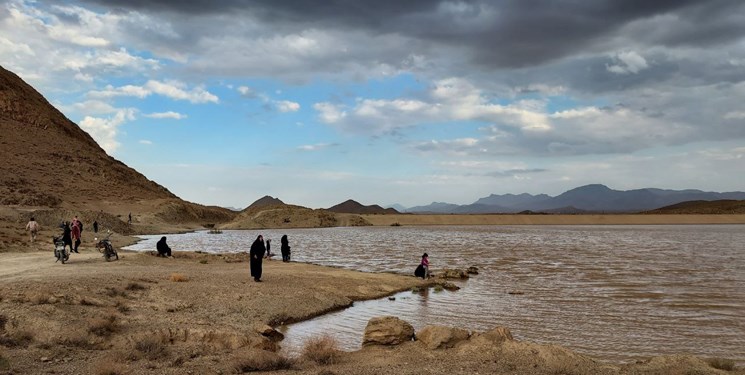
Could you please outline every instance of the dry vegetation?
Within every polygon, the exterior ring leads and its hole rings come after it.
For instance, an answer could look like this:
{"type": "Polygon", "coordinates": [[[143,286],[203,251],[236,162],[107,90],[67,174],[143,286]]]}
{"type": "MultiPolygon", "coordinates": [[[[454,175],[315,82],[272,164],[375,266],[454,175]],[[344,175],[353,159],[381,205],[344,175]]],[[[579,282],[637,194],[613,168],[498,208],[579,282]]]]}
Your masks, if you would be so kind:
{"type": "Polygon", "coordinates": [[[271,371],[289,369],[294,365],[294,361],[291,359],[276,353],[264,350],[249,350],[238,354],[237,354],[233,360],[233,368],[234,372],[239,374],[248,372],[261,371],[271,371]]]}
{"type": "Polygon", "coordinates": [[[179,273],[172,273],[169,278],[170,281],[177,282],[187,282],[190,280],[189,279],[186,275],[179,273]]]}
{"type": "Polygon", "coordinates": [[[328,365],[336,363],[341,354],[338,348],[338,344],[334,338],[328,335],[324,335],[322,336],[309,339],[305,344],[302,351],[302,358],[323,365],[328,365]]]}

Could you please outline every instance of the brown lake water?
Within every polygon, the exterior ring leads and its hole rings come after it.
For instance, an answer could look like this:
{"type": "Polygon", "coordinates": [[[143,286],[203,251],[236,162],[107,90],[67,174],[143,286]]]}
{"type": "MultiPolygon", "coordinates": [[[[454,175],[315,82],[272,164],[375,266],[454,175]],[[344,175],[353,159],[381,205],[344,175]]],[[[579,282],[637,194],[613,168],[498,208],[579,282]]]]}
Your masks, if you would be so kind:
{"type": "MultiPolygon", "coordinates": [[[[509,327],[516,339],[561,345],[605,361],[625,362],[656,355],[686,353],[702,356],[731,358],[745,365],[745,225],[682,225],[677,226],[470,226],[370,227],[247,231],[226,231],[218,236],[200,232],[167,236],[171,248],[223,252],[246,251],[258,232],[271,239],[277,252],[281,234],[288,234],[295,261],[342,267],[364,271],[412,274],[423,252],[430,254],[431,269],[479,267],[480,274],[458,284],[462,289],[454,292],[430,290],[424,293],[401,292],[391,299],[358,302],[348,309],[280,328],[287,335],[282,345],[288,352],[296,352],[308,338],[325,334],[333,336],[344,350],[359,349],[365,325],[372,316],[396,315],[420,329],[429,324],[438,324],[485,331],[499,325],[509,327]]],[[[145,236],[143,241],[127,249],[152,250],[160,236],[145,236]]]]}

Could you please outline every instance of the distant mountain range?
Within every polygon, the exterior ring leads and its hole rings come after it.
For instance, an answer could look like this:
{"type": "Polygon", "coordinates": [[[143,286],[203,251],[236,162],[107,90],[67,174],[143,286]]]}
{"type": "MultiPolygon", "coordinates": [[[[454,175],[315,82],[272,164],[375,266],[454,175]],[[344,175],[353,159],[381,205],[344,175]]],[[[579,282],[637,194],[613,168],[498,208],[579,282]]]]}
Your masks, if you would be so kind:
{"type": "Polygon", "coordinates": [[[604,185],[598,184],[592,184],[573,189],[554,197],[544,194],[533,195],[525,193],[517,195],[513,194],[493,195],[479,199],[472,204],[460,205],[441,202],[434,202],[430,205],[413,207],[406,209],[398,205],[398,211],[413,213],[516,213],[527,211],[553,213],[626,212],[636,212],[647,211],[687,201],[741,200],[745,200],[745,192],[706,192],[699,190],[669,190],[653,188],[648,188],[624,191],[611,189],[604,185]]]}

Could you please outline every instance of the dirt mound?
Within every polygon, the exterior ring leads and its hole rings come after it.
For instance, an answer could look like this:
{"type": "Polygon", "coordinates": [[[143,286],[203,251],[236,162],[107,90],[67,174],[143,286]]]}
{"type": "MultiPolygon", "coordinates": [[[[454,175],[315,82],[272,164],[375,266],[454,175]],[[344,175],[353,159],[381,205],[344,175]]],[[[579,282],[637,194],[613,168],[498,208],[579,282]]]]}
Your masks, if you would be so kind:
{"type": "Polygon", "coordinates": [[[245,229],[268,228],[299,228],[322,227],[349,226],[358,226],[369,225],[371,224],[355,214],[356,219],[351,219],[346,215],[337,214],[321,209],[312,209],[300,206],[282,204],[270,206],[248,208],[236,217],[232,222],[218,226],[223,229],[245,229]]]}
{"type": "Polygon", "coordinates": [[[722,200],[708,201],[699,200],[695,201],[687,201],[645,212],[645,214],[745,214],[745,200],[722,200]]]}
{"type": "Polygon", "coordinates": [[[339,213],[366,214],[398,214],[399,212],[392,208],[385,209],[378,205],[373,205],[365,206],[351,199],[346,201],[332,207],[328,208],[328,211],[339,213]]]}

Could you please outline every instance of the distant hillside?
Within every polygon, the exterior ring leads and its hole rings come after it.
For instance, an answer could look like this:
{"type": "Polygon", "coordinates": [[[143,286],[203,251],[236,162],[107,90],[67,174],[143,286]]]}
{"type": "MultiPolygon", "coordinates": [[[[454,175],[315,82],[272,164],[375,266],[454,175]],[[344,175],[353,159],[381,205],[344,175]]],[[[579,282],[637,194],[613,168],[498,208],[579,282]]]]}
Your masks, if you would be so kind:
{"type": "Polygon", "coordinates": [[[262,207],[280,205],[284,205],[285,203],[279,199],[267,195],[257,200],[247,207],[246,210],[248,210],[262,207]]]}
{"type": "Polygon", "coordinates": [[[686,201],[701,200],[709,201],[726,199],[735,200],[745,200],[745,192],[728,192],[724,193],[706,192],[699,190],[669,190],[649,188],[624,191],[614,190],[600,184],[592,184],[572,189],[555,197],[544,194],[535,195],[527,194],[519,194],[491,195],[487,197],[478,199],[475,203],[467,205],[459,205],[437,202],[428,205],[409,208],[405,212],[422,213],[516,213],[526,211],[536,212],[573,214],[580,213],[629,213],[646,211],[686,201]]]}
{"type": "Polygon", "coordinates": [[[699,201],[687,201],[645,212],[649,214],[745,214],[745,200],[727,200],[705,201],[697,200],[699,201]]]}
{"type": "Polygon", "coordinates": [[[99,211],[118,206],[119,214],[134,211],[137,218],[149,212],[170,222],[210,220],[212,222],[228,220],[234,216],[229,210],[199,205],[183,201],[167,189],[107,154],[92,137],[50,104],[42,95],[12,72],[0,67],[0,141],[3,159],[0,165],[0,205],[44,207],[64,209],[99,211]]]}
{"type": "Polygon", "coordinates": [[[392,208],[385,209],[378,205],[373,205],[365,206],[353,200],[349,199],[349,200],[331,207],[326,210],[337,213],[364,214],[398,214],[399,212],[392,208]]]}

